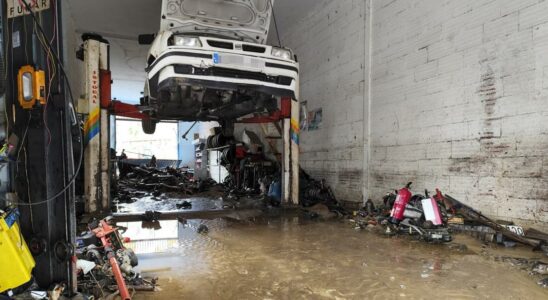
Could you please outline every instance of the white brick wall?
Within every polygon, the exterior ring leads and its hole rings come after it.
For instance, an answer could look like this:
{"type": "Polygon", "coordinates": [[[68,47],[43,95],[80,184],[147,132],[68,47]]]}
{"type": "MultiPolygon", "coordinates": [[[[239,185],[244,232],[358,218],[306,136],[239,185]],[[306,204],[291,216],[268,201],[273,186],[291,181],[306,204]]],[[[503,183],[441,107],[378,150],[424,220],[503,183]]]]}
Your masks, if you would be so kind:
{"type": "Polygon", "coordinates": [[[282,36],[282,40],[298,54],[301,62],[302,100],[306,100],[310,109],[322,107],[324,111],[324,124],[320,130],[302,133],[302,166],[316,176],[327,178],[338,196],[347,200],[360,200],[364,158],[370,153],[365,182],[367,195],[378,201],[388,191],[398,188],[412,180],[416,191],[439,188],[489,215],[501,218],[548,222],[548,0],[348,0],[330,1],[324,0],[313,7],[282,36]],[[369,13],[372,13],[372,25],[369,29],[369,13]],[[369,123],[371,127],[369,139],[367,132],[369,123]]]}
{"type": "Polygon", "coordinates": [[[321,129],[314,131],[302,131],[301,136],[301,165],[305,170],[318,179],[323,178],[332,186],[337,197],[349,201],[362,201],[364,142],[363,126],[366,64],[365,51],[365,2],[361,0],[351,0],[329,1],[324,0],[316,4],[308,13],[282,33],[282,43],[293,50],[298,55],[301,68],[300,76],[301,82],[301,101],[307,101],[309,110],[323,108],[323,123],[321,129]]]}
{"type": "Polygon", "coordinates": [[[379,199],[386,191],[401,187],[408,181],[414,181],[416,191],[438,187],[487,214],[496,217],[548,222],[548,1],[530,0],[473,0],[445,1],[373,0],[373,22],[371,104],[371,166],[369,187],[374,199],[379,199]]]}

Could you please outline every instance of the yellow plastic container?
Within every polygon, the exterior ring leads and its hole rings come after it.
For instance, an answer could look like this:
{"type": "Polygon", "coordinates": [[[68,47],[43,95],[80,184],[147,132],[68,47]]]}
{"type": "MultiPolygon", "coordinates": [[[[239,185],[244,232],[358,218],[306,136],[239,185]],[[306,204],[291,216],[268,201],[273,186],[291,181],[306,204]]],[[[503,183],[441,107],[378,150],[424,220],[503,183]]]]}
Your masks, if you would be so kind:
{"type": "Polygon", "coordinates": [[[16,288],[31,280],[31,272],[35,265],[35,262],[21,233],[17,221],[18,210],[14,210],[9,213],[0,216],[0,292],[16,288]]]}

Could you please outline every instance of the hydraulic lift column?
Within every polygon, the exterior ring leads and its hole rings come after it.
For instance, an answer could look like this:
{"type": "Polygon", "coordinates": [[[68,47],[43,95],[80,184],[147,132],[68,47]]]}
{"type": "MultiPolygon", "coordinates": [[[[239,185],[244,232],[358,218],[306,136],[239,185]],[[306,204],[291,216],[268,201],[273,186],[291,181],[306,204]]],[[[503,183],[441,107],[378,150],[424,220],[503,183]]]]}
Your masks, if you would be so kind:
{"type": "MultiPolygon", "coordinates": [[[[72,290],[76,289],[74,272],[75,268],[70,249],[75,240],[75,219],[73,179],[75,156],[79,154],[80,148],[73,152],[73,146],[79,145],[79,139],[73,135],[73,129],[77,132],[77,122],[72,118],[73,114],[72,106],[65,90],[65,82],[59,58],[63,57],[60,45],[63,40],[61,2],[56,0],[41,2],[46,4],[33,16],[22,6],[29,5],[36,8],[37,2],[28,0],[22,1],[1,1],[3,30],[2,49],[6,49],[5,55],[7,83],[5,98],[8,123],[8,134],[14,142],[14,154],[9,167],[11,174],[11,190],[21,213],[20,220],[21,230],[24,238],[27,242],[36,262],[33,275],[40,288],[48,288],[52,283],[67,282],[72,290]],[[44,72],[44,93],[40,93],[45,102],[26,106],[19,101],[21,93],[18,87],[19,72],[32,68],[44,72]],[[10,5],[22,14],[10,14],[7,9],[10,5]]],[[[0,272],[10,272],[1,266],[0,272]]]]}
{"type": "Polygon", "coordinates": [[[300,95],[299,82],[298,78],[296,84],[295,99],[291,99],[291,117],[283,119],[283,161],[282,163],[283,203],[287,204],[298,205],[299,203],[299,173],[300,175],[299,158],[300,116],[300,106],[299,101],[300,95]]]}
{"type": "Polygon", "coordinates": [[[85,69],[85,90],[86,96],[84,100],[80,101],[78,109],[80,113],[87,114],[85,118],[84,133],[85,148],[84,157],[84,178],[85,182],[84,189],[85,207],[86,213],[93,214],[110,210],[110,183],[109,172],[110,158],[109,129],[109,116],[108,107],[110,103],[109,43],[98,35],[83,34],[84,42],[83,46],[85,69]]]}
{"type": "Polygon", "coordinates": [[[280,97],[280,109],[267,116],[256,116],[238,120],[237,123],[254,123],[258,124],[271,123],[277,123],[281,121],[282,125],[281,131],[283,144],[281,164],[282,174],[281,178],[282,186],[282,203],[285,205],[299,205],[299,181],[300,177],[299,154],[299,145],[300,127],[299,123],[300,115],[300,104],[298,100],[299,94],[298,79],[295,99],[288,97],[280,97]]]}
{"type": "Polygon", "coordinates": [[[299,156],[300,152],[299,148],[300,128],[300,105],[299,101],[300,97],[300,85],[299,78],[297,78],[296,81],[295,99],[292,99],[291,104],[291,150],[290,154],[291,166],[291,200],[292,204],[297,205],[299,204],[299,187],[300,171],[299,156]]]}

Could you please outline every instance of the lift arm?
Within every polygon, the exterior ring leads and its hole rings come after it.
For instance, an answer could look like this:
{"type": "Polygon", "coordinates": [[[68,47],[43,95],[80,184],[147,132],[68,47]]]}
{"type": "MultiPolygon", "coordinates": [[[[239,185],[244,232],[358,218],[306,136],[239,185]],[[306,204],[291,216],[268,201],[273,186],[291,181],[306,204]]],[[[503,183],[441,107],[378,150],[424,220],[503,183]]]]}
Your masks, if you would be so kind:
{"type": "Polygon", "coordinates": [[[109,107],[109,111],[111,115],[114,115],[126,117],[138,119],[150,119],[149,115],[142,113],[137,105],[129,104],[120,101],[114,100],[110,103],[109,107]]]}

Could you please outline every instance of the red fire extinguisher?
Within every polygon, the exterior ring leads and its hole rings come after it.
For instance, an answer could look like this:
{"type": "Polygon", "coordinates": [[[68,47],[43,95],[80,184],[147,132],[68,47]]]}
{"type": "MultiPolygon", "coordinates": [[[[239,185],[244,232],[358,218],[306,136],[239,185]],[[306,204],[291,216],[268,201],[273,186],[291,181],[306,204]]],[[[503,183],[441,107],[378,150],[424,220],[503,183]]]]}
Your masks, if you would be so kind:
{"type": "Polygon", "coordinates": [[[412,195],[409,189],[412,183],[413,182],[409,182],[405,187],[399,190],[391,212],[391,216],[390,220],[391,222],[396,224],[403,220],[406,206],[410,200],[412,196],[412,195]]]}

